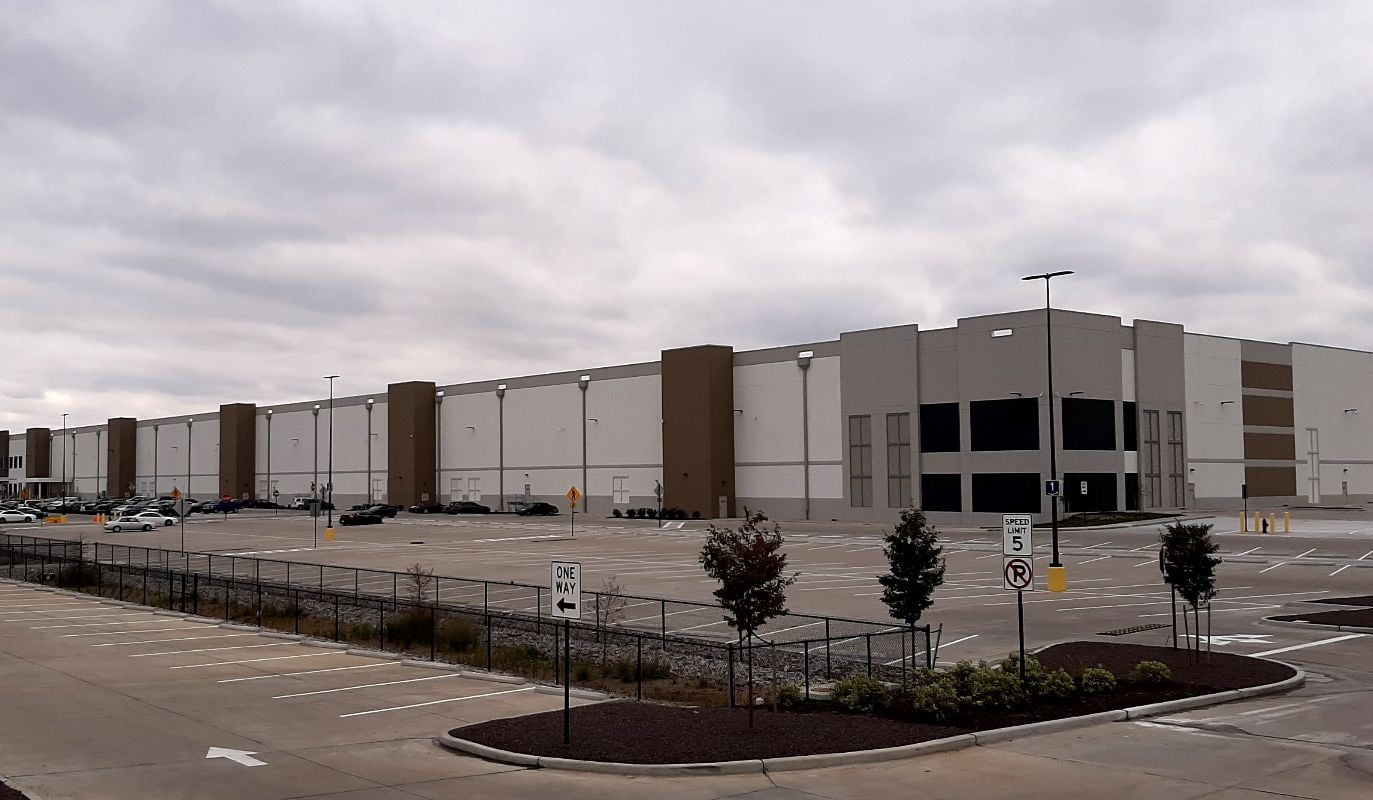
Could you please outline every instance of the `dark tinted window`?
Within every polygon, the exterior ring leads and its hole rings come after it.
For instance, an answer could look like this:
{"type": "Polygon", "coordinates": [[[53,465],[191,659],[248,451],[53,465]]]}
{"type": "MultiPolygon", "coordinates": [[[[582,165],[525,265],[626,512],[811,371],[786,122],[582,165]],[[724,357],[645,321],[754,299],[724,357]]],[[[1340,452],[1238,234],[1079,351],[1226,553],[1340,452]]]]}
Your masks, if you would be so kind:
{"type": "Polygon", "coordinates": [[[1127,473],[1125,476],[1125,505],[1127,510],[1139,510],[1139,475],[1136,473],[1127,473]]]}
{"type": "Polygon", "coordinates": [[[1065,450],[1116,450],[1114,421],[1115,417],[1114,401],[1073,397],[1064,397],[1061,402],[1063,429],[1063,446],[1065,450]]]}
{"type": "Polygon", "coordinates": [[[973,512],[1010,513],[1038,513],[1040,509],[1041,486],[1039,473],[990,473],[972,475],[973,512]]]}
{"type": "Polygon", "coordinates": [[[1115,473],[1066,473],[1064,477],[1063,493],[1067,512],[1104,511],[1117,511],[1117,477],[1115,473]]]}
{"type": "Polygon", "coordinates": [[[920,448],[922,452],[958,452],[960,448],[959,408],[957,403],[937,403],[935,404],[921,404],[920,409],[920,448]]]}
{"type": "Polygon", "coordinates": [[[1123,422],[1123,450],[1138,450],[1138,430],[1137,407],[1135,402],[1122,402],[1123,422]]]}
{"type": "Polygon", "coordinates": [[[1000,400],[974,401],[969,404],[970,408],[971,449],[975,451],[1020,450],[1039,450],[1039,422],[1038,401],[1034,398],[1015,398],[1000,400]]]}
{"type": "Polygon", "coordinates": [[[945,511],[958,512],[962,511],[961,483],[961,474],[922,474],[920,479],[922,511],[945,511]]]}

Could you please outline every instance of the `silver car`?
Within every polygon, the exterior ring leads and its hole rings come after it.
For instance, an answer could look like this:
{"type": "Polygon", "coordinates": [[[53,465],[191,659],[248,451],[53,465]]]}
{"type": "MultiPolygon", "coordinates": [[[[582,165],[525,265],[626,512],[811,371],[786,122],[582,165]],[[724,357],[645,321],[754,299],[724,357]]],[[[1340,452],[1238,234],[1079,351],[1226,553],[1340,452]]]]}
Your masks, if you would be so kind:
{"type": "Polygon", "coordinates": [[[105,530],[117,533],[127,530],[132,530],[151,531],[156,524],[151,520],[139,518],[143,515],[135,515],[131,516],[119,516],[104,525],[105,530]]]}

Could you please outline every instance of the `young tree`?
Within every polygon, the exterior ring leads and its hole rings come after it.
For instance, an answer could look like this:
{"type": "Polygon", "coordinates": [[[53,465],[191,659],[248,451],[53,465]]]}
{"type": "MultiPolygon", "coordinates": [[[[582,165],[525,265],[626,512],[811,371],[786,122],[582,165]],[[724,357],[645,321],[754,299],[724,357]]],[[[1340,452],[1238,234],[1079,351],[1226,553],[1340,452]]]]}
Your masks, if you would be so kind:
{"type": "Polygon", "coordinates": [[[882,599],[892,617],[905,623],[912,631],[912,658],[914,653],[913,628],[922,615],[933,603],[933,591],[944,582],[945,562],[938,540],[938,529],[928,523],[922,511],[911,508],[902,511],[900,520],[892,532],[885,536],[884,553],[889,563],[889,572],[878,579],[883,588],[882,599]]]}
{"type": "Polygon", "coordinates": [[[434,583],[434,573],[432,568],[426,568],[421,563],[417,562],[406,569],[406,578],[411,595],[416,603],[421,603],[425,601],[429,588],[434,583]]]}
{"type": "Polygon", "coordinates": [[[785,589],[795,582],[795,576],[785,575],[787,557],[781,550],[783,542],[779,527],[774,523],[769,529],[764,513],[746,510],[744,523],[736,529],[711,525],[698,559],[705,572],[721,584],[713,593],[725,611],[724,619],[748,644],[748,702],[751,727],[753,719],[752,641],[756,630],[773,617],[786,613],[785,589]]]}
{"type": "Polygon", "coordinates": [[[1160,535],[1162,567],[1166,581],[1191,607],[1197,631],[1193,644],[1196,651],[1200,651],[1200,634],[1199,609],[1202,604],[1208,604],[1216,594],[1216,568],[1223,560],[1215,554],[1220,548],[1211,536],[1212,524],[1178,522],[1166,526],[1160,535]]]}
{"type": "Polygon", "coordinates": [[[596,593],[596,608],[597,633],[602,645],[602,657],[601,666],[604,671],[608,657],[609,628],[619,622],[624,616],[628,601],[625,595],[625,590],[615,574],[604,578],[596,593]]]}

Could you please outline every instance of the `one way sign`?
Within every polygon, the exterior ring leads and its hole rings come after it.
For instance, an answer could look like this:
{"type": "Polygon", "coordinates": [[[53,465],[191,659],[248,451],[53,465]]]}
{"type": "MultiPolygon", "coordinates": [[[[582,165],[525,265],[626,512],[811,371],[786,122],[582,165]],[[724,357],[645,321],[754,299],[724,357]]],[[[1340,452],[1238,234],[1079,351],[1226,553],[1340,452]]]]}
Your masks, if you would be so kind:
{"type": "Polygon", "coordinates": [[[581,563],[554,561],[551,565],[550,599],[551,607],[550,611],[553,618],[581,620],[581,563]]]}

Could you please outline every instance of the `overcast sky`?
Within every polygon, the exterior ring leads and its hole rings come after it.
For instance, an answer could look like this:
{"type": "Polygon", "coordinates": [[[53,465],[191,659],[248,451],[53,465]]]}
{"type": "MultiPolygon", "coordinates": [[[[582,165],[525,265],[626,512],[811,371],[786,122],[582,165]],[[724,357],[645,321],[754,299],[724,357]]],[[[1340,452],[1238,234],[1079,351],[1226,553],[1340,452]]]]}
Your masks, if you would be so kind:
{"type": "Polygon", "coordinates": [[[1181,323],[1198,332],[1373,349],[1373,55],[1373,4],[1268,2],[892,3],[408,2],[10,2],[0,4],[0,428],[75,425],[215,410],[220,402],[272,403],[321,397],[332,372],[340,395],[373,393],[398,380],[460,382],[657,359],[662,348],[714,342],[745,349],[835,338],[840,331],[904,323],[943,327],[962,316],[1040,306],[1041,287],[1017,280],[1029,271],[1070,268],[1079,274],[1055,283],[1055,306],[1181,323]]]}

